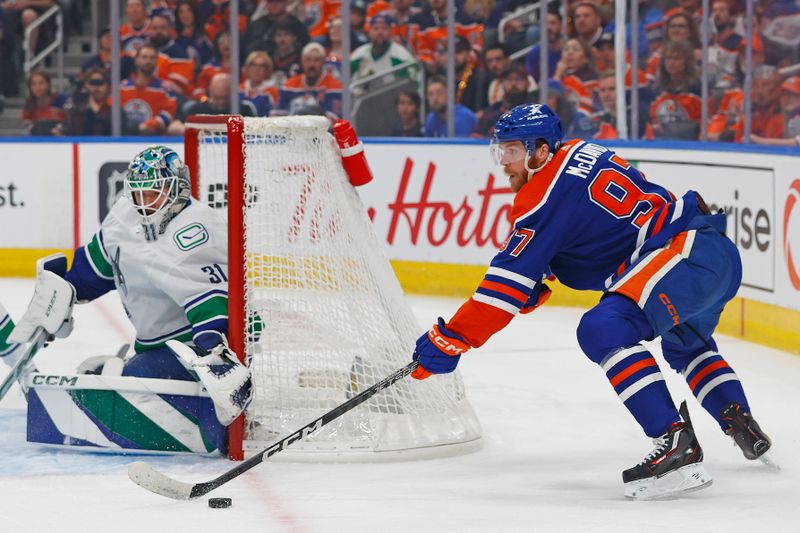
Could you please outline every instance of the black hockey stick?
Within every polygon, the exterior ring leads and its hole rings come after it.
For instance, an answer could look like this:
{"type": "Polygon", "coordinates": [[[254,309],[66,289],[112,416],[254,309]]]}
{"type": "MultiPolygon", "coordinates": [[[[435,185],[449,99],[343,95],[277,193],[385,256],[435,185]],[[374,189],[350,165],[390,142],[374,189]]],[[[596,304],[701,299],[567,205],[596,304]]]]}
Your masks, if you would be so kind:
{"type": "Polygon", "coordinates": [[[313,421],[216,478],[208,482],[192,484],[175,480],[157,471],[145,462],[134,462],[129,466],[128,475],[134,483],[154,493],[176,500],[190,500],[204,495],[230,481],[259,464],[268,458],[341,416],[413,372],[418,366],[417,360],[412,362],[313,421]]]}

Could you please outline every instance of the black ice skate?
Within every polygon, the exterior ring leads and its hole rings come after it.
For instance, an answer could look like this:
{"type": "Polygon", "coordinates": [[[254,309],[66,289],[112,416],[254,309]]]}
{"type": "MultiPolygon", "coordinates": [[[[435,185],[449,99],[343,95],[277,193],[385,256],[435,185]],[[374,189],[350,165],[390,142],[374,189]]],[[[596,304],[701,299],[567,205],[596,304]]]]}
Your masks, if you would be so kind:
{"type": "Polygon", "coordinates": [[[680,415],[684,421],[674,423],[666,433],[654,440],[655,447],[638,466],[623,471],[623,481],[625,485],[625,497],[629,499],[644,500],[672,498],[684,493],[704,488],[712,484],[712,479],[702,465],[703,453],[693,430],[685,401],[680,406],[680,415]]]}
{"type": "Polygon", "coordinates": [[[761,429],[750,413],[742,411],[741,406],[737,403],[733,402],[721,410],[721,419],[723,423],[728,425],[726,432],[740,449],[748,460],[758,459],[776,469],[780,468],[770,460],[766,453],[771,447],[771,440],[761,429]]]}

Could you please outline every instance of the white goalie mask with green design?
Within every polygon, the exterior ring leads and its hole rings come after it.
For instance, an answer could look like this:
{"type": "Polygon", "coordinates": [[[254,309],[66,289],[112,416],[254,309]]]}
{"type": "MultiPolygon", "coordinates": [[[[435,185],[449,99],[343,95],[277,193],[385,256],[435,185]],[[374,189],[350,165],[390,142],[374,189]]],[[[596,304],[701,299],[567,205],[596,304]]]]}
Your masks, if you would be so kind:
{"type": "Polygon", "coordinates": [[[191,187],[188,169],[175,151],[165,146],[152,146],[137,154],[129,165],[124,184],[125,194],[139,215],[146,240],[154,241],[164,233],[169,222],[186,206],[191,194],[191,187]]]}

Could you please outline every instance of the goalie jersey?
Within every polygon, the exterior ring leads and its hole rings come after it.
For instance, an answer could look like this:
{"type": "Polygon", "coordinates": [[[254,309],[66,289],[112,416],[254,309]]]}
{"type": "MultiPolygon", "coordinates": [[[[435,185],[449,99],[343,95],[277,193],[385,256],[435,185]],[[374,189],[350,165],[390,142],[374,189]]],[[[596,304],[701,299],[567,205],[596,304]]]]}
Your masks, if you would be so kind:
{"type": "Polygon", "coordinates": [[[137,353],[161,346],[171,339],[194,343],[207,349],[218,344],[221,335],[227,335],[227,226],[221,214],[204,204],[191,200],[182,211],[170,221],[166,232],[154,241],[146,241],[141,230],[140,219],[130,202],[122,197],[114,205],[89,243],[76,251],[73,263],[65,278],[75,286],[77,300],[90,301],[116,288],[126,312],[136,331],[135,349],[137,353]]]}
{"type": "Polygon", "coordinates": [[[480,346],[493,334],[503,328],[527,302],[537,302],[544,277],[554,274],[565,286],[580,290],[608,290],[622,273],[647,253],[662,247],[685,228],[699,212],[696,194],[691,191],[679,199],[666,189],[647,181],[642,173],[607,148],[577,138],[564,144],[545,167],[533,176],[516,194],[511,214],[513,228],[503,247],[496,255],[474,295],[462,306],[448,324],[449,328],[465,337],[472,347],[480,346]]]}

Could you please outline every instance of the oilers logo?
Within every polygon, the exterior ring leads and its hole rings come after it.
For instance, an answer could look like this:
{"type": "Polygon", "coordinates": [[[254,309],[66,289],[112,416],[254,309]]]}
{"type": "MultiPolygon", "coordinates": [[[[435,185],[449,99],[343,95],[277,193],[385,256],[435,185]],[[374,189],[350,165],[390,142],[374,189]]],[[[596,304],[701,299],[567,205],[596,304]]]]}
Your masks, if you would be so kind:
{"type": "Polygon", "coordinates": [[[135,97],[124,104],[123,109],[127,117],[135,124],[139,124],[153,118],[153,113],[149,104],[145,101],[135,97]]]}
{"type": "Polygon", "coordinates": [[[677,122],[684,122],[690,120],[687,111],[673,99],[669,99],[659,103],[656,109],[656,115],[660,124],[665,125],[677,122]]]}

